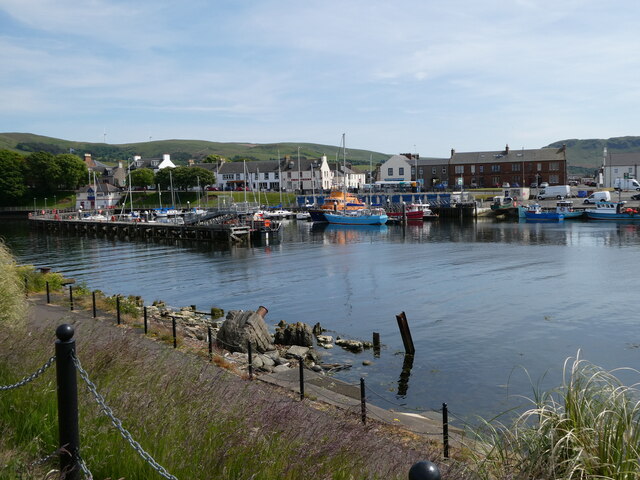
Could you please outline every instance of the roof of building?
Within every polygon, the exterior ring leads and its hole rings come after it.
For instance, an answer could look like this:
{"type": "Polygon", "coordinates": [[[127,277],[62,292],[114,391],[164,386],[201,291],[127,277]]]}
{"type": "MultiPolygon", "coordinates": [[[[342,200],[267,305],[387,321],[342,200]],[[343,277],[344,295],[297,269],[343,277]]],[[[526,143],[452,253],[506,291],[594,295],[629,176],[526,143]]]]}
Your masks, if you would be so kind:
{"type": "Polygon", "coordinates": [[[640,152],[627,152],[623,153],[609,153],[608,159],[609,167],[614,165],[619,166],[631,166],[640,165],[640,152]]]}
{"type": "Polygon", "coordinates": [[[507,149],[499,151],[473,152],[453,152],[452,156],[449,163],[458,165],[461,164],[469,164],[521,162],[552,161],[565,161],[565,148],[543,148],[541,149],[521,149],[515,150],[507,149]]]}
{"type": "Polygon", "coordinates": [[[110,193],[119,192],[120,189],[108,183],[101,182],[103,183],[98,182],[98,183],[87,185],[80,188],[75,192],[80,193],[87,193],[90,189],[93,191],[98,191],[102,193],[110,193]]]}

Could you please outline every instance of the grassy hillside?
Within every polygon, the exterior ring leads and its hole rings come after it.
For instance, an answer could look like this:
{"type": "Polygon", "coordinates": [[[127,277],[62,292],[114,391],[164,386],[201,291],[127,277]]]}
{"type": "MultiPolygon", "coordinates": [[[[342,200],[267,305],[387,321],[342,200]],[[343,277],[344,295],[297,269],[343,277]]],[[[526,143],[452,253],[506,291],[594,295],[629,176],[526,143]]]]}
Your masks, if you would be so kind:
{"type": "Polygon", "coordinates": [[[564,143],[567,147],[567,157],[568,165],[575,167],[584,167],[590,171],[594,170],[602,165],[603,151],[605,145],[609,153],[640,152],[640,137],[630,136],[625,137],[614,137],[607,139],[568,139],[555,142],[548,146],[553,147],[560,148],[564,143]]]}
{"type": "MultiPolygon", "coordinates": [[[[340,150],[338,145],[324,145],[308,143],[285,143],[263,144],[210,142],[201,140],[167,140],[117,145],[71,141],[25,133],[0,133],[0,149],[9,149],[24,153],[42,150],[56,154],[68,152],[72,149],[78,154],[89,153],[96,159],[109,162],[128,159],[134,155],[140,155],[144,158],[156,158],[168,152],[176,164],[185,164],[189,158],[200,159],[210,154],[215,154],[230,159],[275,160],[278,155],[297,157],[300,147],[300,157],[317,158],[325,154],[330,161],[335,159],[340,150]]],[[[378,152],[347,148],[347,161],[352,163],[369,164],[371,158],[374,164],[387,160],[390,155],[378,152]]]]}

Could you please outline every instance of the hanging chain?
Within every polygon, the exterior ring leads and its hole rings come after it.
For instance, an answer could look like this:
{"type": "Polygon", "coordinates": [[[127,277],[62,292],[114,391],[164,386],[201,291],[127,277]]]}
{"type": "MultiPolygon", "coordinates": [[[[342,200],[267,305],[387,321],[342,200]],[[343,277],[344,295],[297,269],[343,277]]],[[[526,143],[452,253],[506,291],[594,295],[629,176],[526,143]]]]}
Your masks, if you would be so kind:
{"type": "MultiPolygon", "coordinates": [[[[169,480],[178,480],[176,476],[171,475],[165,468],[160,465],[152,458],[150,454],[145,451],[138,442],[134,440],[130,432],[123,427],[120,419],[116,418],[111,408],[106,404],[104,399],[97,391],[96,385],[90,380],[87,373],[82,367],[78,358],[72,353],[73,361],[81,377],[84,381],[100,406],[103,413],[110,419],[112,423],[120,432],[123,437],[140,456],[155,470],[163,477],[169,480]]],[[[82,469],[84,462],[81,462],[82,469]]],[[[83,469],[85,472],[86,465],[83,469]]],[[[89,472],[86,470],[85,475],[89,472]]]]}
{"type": "Polygon", "coordinates": [[[52,365],[56,358],[55,356],[52,356],[45,364],[29,376],[24,378],[18,382],[12,385],[0,386],[0,391],[6,391],[24,386],[34,380],[40,376],[52,365]]]}

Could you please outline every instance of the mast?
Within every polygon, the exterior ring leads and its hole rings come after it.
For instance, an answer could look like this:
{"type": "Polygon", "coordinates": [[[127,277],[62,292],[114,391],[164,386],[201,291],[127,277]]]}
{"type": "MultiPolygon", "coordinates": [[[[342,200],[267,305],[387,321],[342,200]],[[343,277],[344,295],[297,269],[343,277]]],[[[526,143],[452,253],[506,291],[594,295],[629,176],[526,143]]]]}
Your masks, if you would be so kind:
{"type": "Polygon", "coordinates": [[[174,223],[177,223],[177,218],[175,205],[174,190],[172,180],[172,174],[171,169],[169,170],[170,180],[171,197],[172,203],[172,207],[171,207],[174,211],[174,223]]]}
{"type": "Polygon", "coordinates": [[[278,172],[279,186],[280,206],[282,209],[282,184],[281,165],[280,158],[279,149],[277,150],[278,154],[278,172]]]}
{"type": "Polygon", "coordinates": [[[246,165],[246,160],[243,160],[243,175],[245,182],[243,192],[244,190],[244,202],[246,206],[247,199],[246,195],[246,191],[248,179],[248,171],[246,165]]]}
{"type": "Polygon", "coordinates": [[[346,194],[346,144],[345,133],[342,134],[343,156],[343,214],[346,210],[347,197],[346,194]]]}

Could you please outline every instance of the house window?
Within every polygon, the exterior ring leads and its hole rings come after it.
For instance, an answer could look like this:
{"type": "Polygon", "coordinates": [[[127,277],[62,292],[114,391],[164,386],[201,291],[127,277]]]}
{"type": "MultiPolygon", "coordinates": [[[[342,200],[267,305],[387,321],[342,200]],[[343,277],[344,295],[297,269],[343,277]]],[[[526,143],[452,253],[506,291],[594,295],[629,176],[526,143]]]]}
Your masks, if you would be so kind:
{"type": "Polygon", "coordinates": [[[464,165],[456,165],[455,168],[455,173],[458,174],[463,174],[464,172],[464,165]]]}
{"type": "Polygon", "coordinates": [[[559,175],[555,174],[551,174],[550,176],[549,174],[549,183],[552,184],[559,184],[559,175]]]}
{"type": "Polygon", "coordinates": [[[512,170],[513,172],[517,172],[521,171],[521,164],[519,163],[512,163],[512,170]]]}
{"type": "Polygon", "coordinates": [[[537,171],[542,171],[542,165],[541,163],[537,163],[537,171]]]}
{"type": "Polygon", "coordinates": [[[234,174],[223,174],[223,180],[233,180],[234,176],[234,174]]]}
{"type": "Polygon", "coordinates": [[[480,165],[479,168],[479,173],[484,173],[484,165],[480,165]]]}
{"type": "Polygon", "coordinates": [[[279,172],[274,172],[274,177],[276,180],[279,179],[279,172]]]}
{"type": "Polygon", "coordinates": [[[393,169],[394,168],[390,167],[388,169],[388,174],[389,176],[393,176],[393,169]]]}
{"type": "Polygon", "coordinates": [[[500,177],[496,176],[493,176],[492,178],[492,182],[494,186],[501,186],[500,177]]]}
{"type": "Polygon", "coordinates": [[[399,167],[399,176],[404,176],[404,169],[403,167],[399,167]]]}
{"type": "Polygon", "coordinates": [[[491,167],[491,171],[494,172],[500,172],[500,164],[492,164],[491,167]]]}
{"type": "Polygon", "coordinates": [[[475,166],[476,165],[470,165],[470,172],[473,176],[474,175],[476,171],[475,166]]]}
{"type": "Polygon", "coordinates": [[[423,175],[424,171],[423,173],[423,169],[422,167],[418,169],[419,171],[419,175],[423,175]]]}
{"type": "MultiPolygon", "coordinates": [[[[264,180],[268,180],[269,176],[269,174],[270,173],[267,172],[263,173],[263,178],[264,180]]],[[[266,189],[266,184],[265,187],[266,189]]]]}
{"type": "Polygon", "coordinates": [[[551,171],[555,171],[559,170],[558,162],[551,162],[549,165],[549,170],[551,171]]]}
{"type": "Polygon", "coordinates": [[[241,178],[241,174],[237,173],[239,174],[235,174],[235,176],[236,180],[240,180],[241,178]]]}

